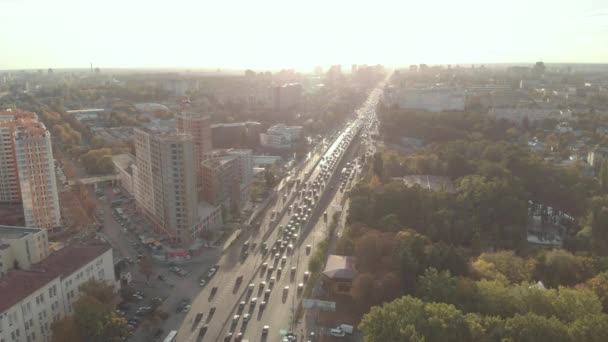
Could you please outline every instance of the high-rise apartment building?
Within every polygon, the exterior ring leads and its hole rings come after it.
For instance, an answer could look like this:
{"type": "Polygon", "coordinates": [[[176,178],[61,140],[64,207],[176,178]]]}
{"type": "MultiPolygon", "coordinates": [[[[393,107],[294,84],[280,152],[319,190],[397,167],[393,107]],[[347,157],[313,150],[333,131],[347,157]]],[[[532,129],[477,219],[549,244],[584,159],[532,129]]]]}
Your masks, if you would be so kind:
{"type": "Polygon", "coordinates": [[[212,150],[211,121],[209,117],[198,113],[184,112],[176,114],[176,128],[178,132],[190,135],[192,139],[194,151],[195,165],[200,169],[200,163],[208,157],[212,150]]]}
{"type": "Polygon", "coordinates": [[[22,203],[24,211],[26,226],[35,227],[51,228],[60,227],[61,219],[50,133],[46,128],[43,123],[39,122],[36,114],[24,111],[2,111],[0,115],[0,202],[9,203],[22,203]]]}
{"type": "Polygon", "coordinates": [[[298,83],[290,83],[279,86],[273,86],[269,88],[269,95],[271,107],[275,110],[284,110],[293,108],[300,104],[301,100],[302,89],[302,85],[298,83]]]}
{"type": "Polygon", "coordinates": [[[133,171],[134,179],[135,195],[138,207],[154,224],[156,229],[168,236],[176,242],[191,241],[193,234],[193,230],[199,219],[195,172],[195,164],[193,140],[190,135],[179,133],[163,133],[142,129],[135,129],[136,160],[133,171]]]}

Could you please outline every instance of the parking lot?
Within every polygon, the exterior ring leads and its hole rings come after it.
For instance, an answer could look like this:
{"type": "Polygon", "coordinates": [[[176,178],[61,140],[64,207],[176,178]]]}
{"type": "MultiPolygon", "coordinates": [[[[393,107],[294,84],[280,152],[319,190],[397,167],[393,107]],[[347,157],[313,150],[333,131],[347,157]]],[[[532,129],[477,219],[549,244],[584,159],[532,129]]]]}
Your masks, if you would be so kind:
{"type": "Polygon", "coordinates": [[[180,324],[189,308],[187,303],[201,290],[201,279],[207,279],[209,270],[215,265],[221,254],[220,248],[203,247],[198,255],[175,264],[167,263],[154,256],[154,249],[140,242],[138,235],[145,222],[135,213],[133,203],[128,201],[129,197],[115,191],[110,185],[101,189],[96,197],[98,201],[96,217],[103,224],[99,233],[113,246],[115,261],[124,266],[131,276],[131,281],[127,290],[122,290],[126,297],[119,310],[123,311],[133,330],[133,335],[129,340],[135,342],[152,341],[163,338],[165,334],[180,324]],[[112,202],[120,199],[126,199],[123,204],[112,207],[112,202]],[[121,210],[125,219],[121,218],[121,210]]]}

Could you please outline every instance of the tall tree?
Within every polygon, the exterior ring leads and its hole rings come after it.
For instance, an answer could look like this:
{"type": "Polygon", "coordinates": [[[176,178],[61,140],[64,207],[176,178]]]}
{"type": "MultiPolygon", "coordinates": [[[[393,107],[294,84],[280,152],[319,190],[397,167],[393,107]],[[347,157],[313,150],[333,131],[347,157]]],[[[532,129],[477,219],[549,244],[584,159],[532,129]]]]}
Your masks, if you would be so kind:
{"type": "Polygon", "coordinates": [[[554,342],[572,342],[566,325],[554,317],[549,318],[530,313],[524,315],[515,315],[514,317],[507,319],[505,323],[506,337],[511,339],[511,341],[524,342],[551,341],[554,342]]]}

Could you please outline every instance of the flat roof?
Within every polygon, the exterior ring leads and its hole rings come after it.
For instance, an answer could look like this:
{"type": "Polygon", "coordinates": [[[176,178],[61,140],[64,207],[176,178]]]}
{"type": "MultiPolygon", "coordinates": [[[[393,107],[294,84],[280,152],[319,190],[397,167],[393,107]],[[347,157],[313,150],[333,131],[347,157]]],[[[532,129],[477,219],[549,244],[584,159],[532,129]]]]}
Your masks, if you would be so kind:
{"type": "Polygon", "coordinates": [[[223,123],[213,124],[212,123],[211,128],[232,127],[238,127],[252,125],[261,125],[261,123],[253,121],[245,121],[247,122],[228,123],[223,123]]]}
{"type": "Polygon", "coordinates": [[[215,206],[205,201],[199,201],[198,204],[198,220],[202,220],[208,217],[215,211],[218,209],[217,206],[215,206]]]}
{"type": "Polygon", "coordinates": [[[56,252],[51,254],[43,261],[35,265],[29,270],[16,270],[10,271],[0,279],[0,312],[5,311],[53,280],[59,277],[65,277],[70,275],[84,266],[93,260],[107,252],[111,248],[108,244],[95,242],[90,244],[66,247],[56,252]]]}
{"type": "Polygon", "coordinates": [[[28,235],[37,233],[43,230],[44,228],[21,227],[17,226],[12,226],[0,225],[0,238],[5,239],[19,239],[28,235]]]}
{"type": "Polygon", "coordinates": [[[354,257],[350,256],[330,255],[329,254],[326,266],[323,272],[324,275],[331,279],[348,279],[352,280],[355,276],[356,272],[354,265],[355,261],[354,257]]]}
{"type": "Polygon", "coordinates": [[[92,109],[86,109],[72,110],[68,110],[65,112],[69,114],[86,113],[94,113],[103,112],[106,110],[102,108],[94,108],[92,109]]]}
{"type": "Polygon", "coordinates": [[[403,177],[396,177],[395,179],[403,181],[406,186],[413,186],[417,185],[425,189],[432,190],[444,190],[448,192],[454,192],[454,185],[449,177],[429,175],[408,175],[403,177]]]}
{"type": "Polygon", "coordinates": [[[132,155],[128,153],[124,153],[122,154],[113,155],[112,157],[112,161],[122,169],[126,169],[131,165],[135,163],[135,157],[132,155]]]}

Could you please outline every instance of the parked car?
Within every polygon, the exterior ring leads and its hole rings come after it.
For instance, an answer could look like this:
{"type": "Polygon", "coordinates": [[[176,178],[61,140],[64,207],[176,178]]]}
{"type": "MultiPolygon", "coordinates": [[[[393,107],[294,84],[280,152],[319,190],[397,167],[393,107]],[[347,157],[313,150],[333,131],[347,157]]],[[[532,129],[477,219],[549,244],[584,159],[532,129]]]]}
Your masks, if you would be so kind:
{"type": "Polygon", "coordinates": [[[343,337],[345,336],[345,332],[338,328],[332,328],[330,331],[330,336],[339,337],[343,337]]]}

